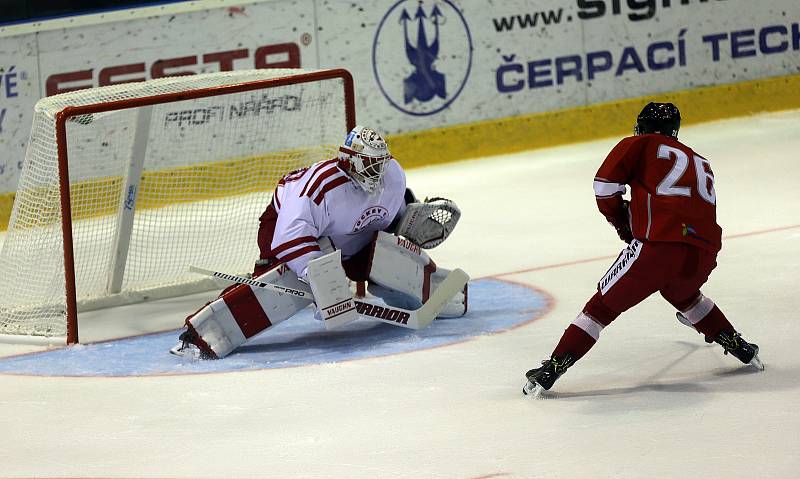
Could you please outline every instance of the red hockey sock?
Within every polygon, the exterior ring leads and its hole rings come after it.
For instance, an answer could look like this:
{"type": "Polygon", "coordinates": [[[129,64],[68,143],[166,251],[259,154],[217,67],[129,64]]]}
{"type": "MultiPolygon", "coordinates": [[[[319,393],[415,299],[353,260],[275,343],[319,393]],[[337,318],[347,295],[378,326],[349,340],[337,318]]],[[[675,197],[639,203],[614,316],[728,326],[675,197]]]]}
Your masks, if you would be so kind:
{"type": "Polygon", "coordinates": [[[713,342],[714,339],[720,331],[727,330],[734,331],[734,328],[719,308],[715,305],[710,312],[697,323],[695,325],[695,329],[706,337],[706,342],[713,342]]]}
{"type": "Polygon", "coordinates": [[[566,329],[559,342],[552,354],[553,357],[561,357],[568,353],[577,361],[587,353],[596,342],[589,334],[573,324],[569,324],[571,325],[566,329]]]}

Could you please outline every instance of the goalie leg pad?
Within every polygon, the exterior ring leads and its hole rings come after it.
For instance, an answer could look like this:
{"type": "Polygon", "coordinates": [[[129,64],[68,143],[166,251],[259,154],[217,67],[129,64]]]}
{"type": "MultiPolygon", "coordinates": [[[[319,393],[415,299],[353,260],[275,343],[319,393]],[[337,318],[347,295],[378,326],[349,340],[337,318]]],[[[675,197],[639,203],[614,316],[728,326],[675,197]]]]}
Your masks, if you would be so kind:
{"type": "Polygon", "coordinates": [[[318,309],[318,314],[324,322],[326,329],[331,329],[353,321],[358,317],[355,304],[342,263],[340,249],[310,261],[308,265],[308,278],[318,309]]]}
{"type": "MultiPolygon", "coordinates": [[[[464,316],[468,310],[468,282],[464,287],[462,291],[458,293],[451,299],[438,316],[440,318],[450,318],[464,316]]],[[[432,290],[435,290],[438,286],[447,276],[452,271],[444,268],[439,268],[432,274],[431,281],[432,285],[432,290]]]]}
{"type": "MultiPolygon", "coordinates": [[[[261,288],[255,288],[248,285],[240,284],[228,290],[215,300],[211,302],[187,320],[187,326],[194,330],[202,341],[206,343],[218,358],[225,357],[252,337],[268,328],[289,318],[312,302],[308,299],[300,298],[290,294],[280,293],[261,288]]],[[[281,265],[256,278],[258,281],[276,284],[302,290],[306,287],[286,265],[281,265]]]]}
{"type": "MultiPolygon", "coordinates": [[[[420,247],[405,239],[383,232],[378,232],[374,241],[369,274],[370,285],[369,292],[380,297],[389,305],[406,309],[414,309],[420,307],[450,272],[450,270],[438,267],[420,247]]],[[[463,291],[453,297],[439,317],[456,317],[464,315],[467,310],[467,285],[463,291]]]]}

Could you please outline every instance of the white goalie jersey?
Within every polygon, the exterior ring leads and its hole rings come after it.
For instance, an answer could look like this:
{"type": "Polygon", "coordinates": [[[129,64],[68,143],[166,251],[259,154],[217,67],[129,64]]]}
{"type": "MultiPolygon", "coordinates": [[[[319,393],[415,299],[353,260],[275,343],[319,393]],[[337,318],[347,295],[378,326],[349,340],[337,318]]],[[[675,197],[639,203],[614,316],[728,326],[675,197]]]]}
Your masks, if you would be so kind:
{"type": "Polygon", "coordinates": [[[292,316],[314,301],[316,315],[329,330],[366,316],[396,325],[416,329],[426,327],[437,317],[459,317],[467,313],[468,276],[465,272],[438,267],[422,249],[435,247],[446,239],[461,215],[453,201],[437,198],[418,203],[406,187],[406,178],[401,166],[391,157],[381,136],[371,129],[357,126],[348,135],[336,159],[320,162],[288,174],[279,181],[271,204],[261,216],[258,240],[261,257],[256,265],[266,267],[253,278],[231,287],[187,319],[186,329],[171,352],[180,355],[197,350],[202,357],[219,358],[226,356],[250,338],[292,316]],[[354,300],[343,261],[355,256],[357,260],[350,263],[355,276],[368,280],[370,293],[383,299],[380,304],[368,299],[354,300]]]}
{"type": "Polygon", "coordinates": [[[281,180],[276,188],[272,203],[278,213],[278,217],[271,247],[271,254],[286,264],[299,276],[305,276],[308,262],[323,254],[317,242],[318,238],[328,237],[345,259],[356,253],[369,244],[375,232],[388,228],[397,215],[404,211],[406,182],[405,175],[400,165],[393,158],[386,163],[382,188],[370,195],[351,180],[334,159],[318,163],[288,175],[281,180]]]}

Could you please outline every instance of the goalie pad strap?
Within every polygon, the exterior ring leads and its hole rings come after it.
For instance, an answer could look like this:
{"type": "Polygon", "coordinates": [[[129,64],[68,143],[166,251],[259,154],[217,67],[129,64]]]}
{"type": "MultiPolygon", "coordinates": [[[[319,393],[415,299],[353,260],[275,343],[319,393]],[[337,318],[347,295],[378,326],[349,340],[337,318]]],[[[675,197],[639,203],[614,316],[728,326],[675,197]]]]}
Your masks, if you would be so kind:
{"type": "Polygon", "coordinates": [[[424,268],[423,274],[422,297],[422,301],[425,302],[429,299],[431,291],[431,277],[433,273],[437,270],[437,267],[433,260],[429,258],[429,262],[424,268]]]}

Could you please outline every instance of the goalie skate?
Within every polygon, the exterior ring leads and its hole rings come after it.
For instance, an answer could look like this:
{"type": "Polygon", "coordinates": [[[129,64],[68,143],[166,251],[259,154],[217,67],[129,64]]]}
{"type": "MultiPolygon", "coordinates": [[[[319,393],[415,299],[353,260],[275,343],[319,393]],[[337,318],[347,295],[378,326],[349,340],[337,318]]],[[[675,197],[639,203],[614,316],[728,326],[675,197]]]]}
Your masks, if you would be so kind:
{"type": "Polygon", "coordinates": [[[170,353],[177,356],[192,360],[200,360],[201,352],[199,348],[193,344],[182,341],[179,341],[174,347],[170,349],[170,353]]]}
{"type": "Polygon", "coordinates": [[[182,357],[186,359],[196,360],[200,359],[201,354],[200,349],[196,346],[190,343],[179,341],[174,347],[170,349],[170,353],[177,356],[182,357]]]}
{"type": "Polygon", "coordinates": [[[213,357],[203,352],[193,341],[196,337],[191,330],[185,330],[179,337],[178,343],[169,351],[171,354],[192,360],[207,359],[213,359],[213,357]]]}

